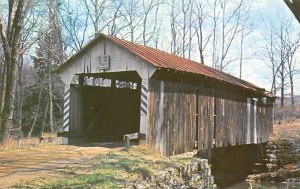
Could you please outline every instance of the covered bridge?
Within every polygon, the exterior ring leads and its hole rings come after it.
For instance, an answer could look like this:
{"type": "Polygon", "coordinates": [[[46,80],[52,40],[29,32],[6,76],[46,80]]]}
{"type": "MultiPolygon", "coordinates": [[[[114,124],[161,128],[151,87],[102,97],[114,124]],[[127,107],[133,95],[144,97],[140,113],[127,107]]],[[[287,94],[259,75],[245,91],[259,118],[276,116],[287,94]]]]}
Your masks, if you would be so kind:
{"type": "Polygon", "coordinates": [[[172,155],[190,151],[196,146],[199,150],[217,147],[265,142],[272,131],[273,119],[273,106],[274,98],[263,89],[243,80],[190,60],[165,52],[136,44],[114,37],[101,34],[96,37],[81,50],[60,66],[57,70],[65,84],[64,116],[63,127],[64,131],[68,132],[68,137],[64,142],[71,143],[122,140],[124,134],[141,133],[146,135],[145,141],[148,146],[165,155],[172,155]]]}

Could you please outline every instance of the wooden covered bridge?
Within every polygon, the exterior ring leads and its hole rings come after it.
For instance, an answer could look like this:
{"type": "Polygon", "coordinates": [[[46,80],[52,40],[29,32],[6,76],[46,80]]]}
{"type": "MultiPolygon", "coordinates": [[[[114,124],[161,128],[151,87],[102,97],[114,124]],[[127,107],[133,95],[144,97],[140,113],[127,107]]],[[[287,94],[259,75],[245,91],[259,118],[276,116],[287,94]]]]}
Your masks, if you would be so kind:
{"type": "Polygon", "coordinates": [[[195,146],[200,150],[231,145],[240,145],[254,143],[259,143],[267,141],[273,125],[273,107],[274,97],[262,89],[248,82],[206,66],[169,53],[136,44],[110,36],[100,34],[82,49],[63,64],[57,70],[65,84],[64,118],[63,125],[64,131],[68,132],[68,136],[65,140],[66,143],[77,143],[86,142],[122,140],[124,134],[135,133],[141,133],[146,135],[146,144],[164,155],[172,155],[192,151],[195,146]]]}

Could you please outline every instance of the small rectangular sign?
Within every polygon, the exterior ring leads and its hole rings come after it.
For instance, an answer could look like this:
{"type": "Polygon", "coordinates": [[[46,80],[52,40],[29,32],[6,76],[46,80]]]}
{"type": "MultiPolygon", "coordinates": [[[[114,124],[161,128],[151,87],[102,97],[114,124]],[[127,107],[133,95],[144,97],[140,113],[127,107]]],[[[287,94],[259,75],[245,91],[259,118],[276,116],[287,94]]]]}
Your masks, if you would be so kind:
{"type": "Polygon", "coordinates": [[[102,56],[98,56],[99,68],[99,69],[104,70],[110,69],[110,56],[106,55],[100,55],[102,56]]]}

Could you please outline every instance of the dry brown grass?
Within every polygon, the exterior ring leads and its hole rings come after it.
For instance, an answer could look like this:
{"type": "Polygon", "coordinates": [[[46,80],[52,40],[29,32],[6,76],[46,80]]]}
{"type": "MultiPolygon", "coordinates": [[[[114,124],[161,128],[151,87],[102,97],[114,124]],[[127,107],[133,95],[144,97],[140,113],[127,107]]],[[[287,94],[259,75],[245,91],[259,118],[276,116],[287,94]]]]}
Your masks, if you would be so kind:
{"type": "Polygon", "coordinates": [[[296,140],[300,140],[300,121],[299,119],[284,123],[282,123],[278,124],[278,123],[274,125],[273,130],[273,134],[270,135],[270,139],[271,141],[283,139],[287,140],[291,140],[295,141],[296,140]]]}
{"type": "Polygon", "coordinates": [[[43,146],[56,145],[60,144],[62,143],[62,139],[60,137],[56,138],[52,138],[54,139],[50,141],[47,140],[40,142],[39,138],[36,137],[32,138],[23,138],[19,139],[11,137],[10,137],[6,139],[1,143],[0,144],[0,151],[4,151],[18,149],[29,149],[43,146]]]}

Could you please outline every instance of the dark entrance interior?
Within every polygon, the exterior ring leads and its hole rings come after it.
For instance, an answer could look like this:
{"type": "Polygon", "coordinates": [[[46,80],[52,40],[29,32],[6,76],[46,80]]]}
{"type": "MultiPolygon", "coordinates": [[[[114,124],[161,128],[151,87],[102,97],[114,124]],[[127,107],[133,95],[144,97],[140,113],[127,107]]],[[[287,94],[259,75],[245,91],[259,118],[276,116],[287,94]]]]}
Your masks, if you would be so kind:
{"type": "Polygon", "coordinates": [[[138,132],[139,128],[139,98],[140,96],[137,90],[113,88],[97,87],[87,87],[89,86],[83,88],[83,104],[84,102],[83,112],[84,134],[91,140],[101,140],[108,141],[122,140],[123,135],[130,133],[138,132]]]}
{"type": "Polygon", "coordinates": [[[139,76],[136,72],[122,72],[118,73],[83,74],[79,74],[78,85],[72,87],[81,94],[71,100],[71,104],[76,103],[80,103],[80,105],[76,108],[81,110],[79,111],[73,110],[73,116],[80,116],[80,118],[74,118],[80,120],[79,123],[70,123],[70,134],[74,136],[73,141],[80,138],[80,142],[98,142],[119,141],[123,140],[124,134],[137,133],[139,132],[140,118],[140,86],[141,80],[139,76]]]}

